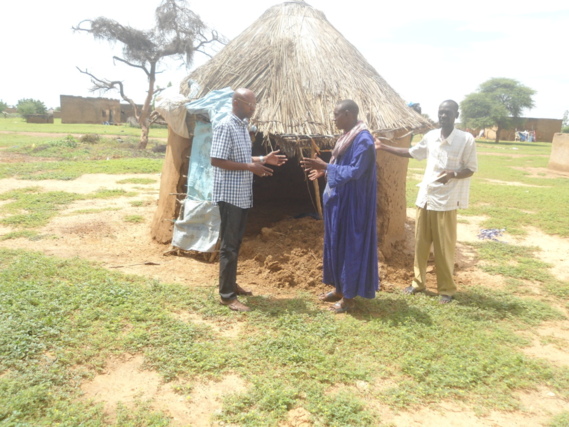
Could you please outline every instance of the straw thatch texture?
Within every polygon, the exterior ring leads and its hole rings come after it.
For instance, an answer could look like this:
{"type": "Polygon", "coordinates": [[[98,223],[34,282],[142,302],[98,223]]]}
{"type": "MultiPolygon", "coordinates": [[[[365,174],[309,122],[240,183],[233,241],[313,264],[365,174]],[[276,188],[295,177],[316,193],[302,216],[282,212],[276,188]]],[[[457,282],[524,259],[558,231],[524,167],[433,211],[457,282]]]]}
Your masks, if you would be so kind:
{"type": "Polygon", "coordinates": [[[360,106],[360,118],[366,121],[371,131],[376,134],[430,127],[428,121],[407,107],[400,97],[353,46],[327,21],[323,13],[311,7],[303,1],[293,1],[277,5],[267,10],[262,16],[207,63],[194,71],[182,82],[181,91],[187,97],[194,81],[199,86],[198,98],[215,89],[247,87],[256,94],[258,103],[257,110],[251,121],[264,135],[292,141],[309,138],[319,138],[319,146],[332,144],[338,132],[330,116],[336,103],[343,99],[352,99],[360,106]]]}

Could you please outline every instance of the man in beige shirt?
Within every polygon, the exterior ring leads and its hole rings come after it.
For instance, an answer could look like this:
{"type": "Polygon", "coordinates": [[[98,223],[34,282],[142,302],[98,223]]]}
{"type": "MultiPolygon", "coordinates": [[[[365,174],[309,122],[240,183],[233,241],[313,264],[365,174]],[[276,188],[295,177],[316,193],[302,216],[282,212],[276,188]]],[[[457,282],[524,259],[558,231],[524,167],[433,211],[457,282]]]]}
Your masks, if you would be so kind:
{"type": "Polygon", "coordinates": [[[424,292],[426,288],[426,269],[431,243],[434,247],[437,286],[441,303],[450,303],[457,289],[453,277],[454,260],[457,232],[457,209],[468,208],[470,178],[477,169],[477,157],[474,137],[469,133],[454,128],[454,124],[459,115],[457,102],[448,99],[440,105],[438,115],[441,128],[428,132],[419,143],[410,148],[387,146],[376,139],[376,148],[401,157],[413,158],[419,160],[427,160],[427,164],[416,202],[417,210],[415,236],[416,238],[413,283],[403,290],[408,294],[424,292]]]}

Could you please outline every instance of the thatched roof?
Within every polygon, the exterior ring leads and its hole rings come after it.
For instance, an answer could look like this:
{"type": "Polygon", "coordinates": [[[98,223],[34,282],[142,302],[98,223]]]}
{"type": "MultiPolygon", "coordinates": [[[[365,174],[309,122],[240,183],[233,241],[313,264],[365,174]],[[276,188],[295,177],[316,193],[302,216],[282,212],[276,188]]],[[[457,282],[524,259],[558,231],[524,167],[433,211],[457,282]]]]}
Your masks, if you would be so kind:
{"type": "Polygon", "coordinates": [[[330,138],[339,133],[331,119],[331,114],[337,102],[343,99],[352,99],[360,106],[360,118],[366,121],[371,131],[377,134],[400,130],[408,130],[430,127],[429,122],[406,105],[402,99],[364,58],[362,54],[329,23],[323,13],[301,0],[286,2],[272,7],[207,63],[194,71],[182,82],[181,91],[186,97],[191,91],[190,85],[195,81],[199,86],[198,98],[215,89],[247,87],[255,93],[258,103],[256,112],[251,121],[262,132],[276,137],[280,140],[296,141],[308,138],[330,138]]]}

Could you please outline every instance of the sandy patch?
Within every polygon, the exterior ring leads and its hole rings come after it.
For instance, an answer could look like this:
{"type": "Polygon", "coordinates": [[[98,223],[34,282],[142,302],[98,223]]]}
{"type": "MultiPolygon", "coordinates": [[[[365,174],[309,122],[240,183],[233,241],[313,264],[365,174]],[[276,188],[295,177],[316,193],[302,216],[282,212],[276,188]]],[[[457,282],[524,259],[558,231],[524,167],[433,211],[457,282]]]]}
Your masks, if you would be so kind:
{"type": "Polygon", "coordinates": [[[533,342],[528,346],[521,350],[526,354],[533,357],[544,359],[558,366],[569,366],[569,320],[550,322],[541,325],[534,331],[530,334],[524,331],[519,332],[521,335],[530,338],[533,342]]]}
{"type": "Polygon", "coordinates": [[[188,396],[176,393],[171,383],[163,383],[159,374],[153,371],[143,369],[143,357],[139,355],[134,356],[126,355],[123,360],[113,359],[108,362],[104,373],[83,384],[81,388],[84,394],[84,398],[103,403],[105,414],[114,421],[116,414],[116,409],[119,402],[128,407],[134,407],[137,402],[148,402],[154,410],[162,412],[171,418],[172,426],[185,426],[189,425],[202,427],[211,426],[211,418],[222,406],[222,399],[228,394],[241,392],[246,390],[245,382],[237,376],[229,375],[219,382],[212,381],[203,383],[191,384],[191,392],[188,396]]]}
{"type": "Polygon", "coordinates": [[[223,338],[236,339],[240,336],[244,328],[244,324],[235,319],[227,320],[208,320],[194,313],[183,312],[173,314],[175,317],[183,322],[206,326],[211,329],[214,333],[223,338]]]}
{"type": "MultiPolygon", "coordinates": [[[[46,192],[57,191],[62,191],[83,194],[92,193],[102,188],[113,190],[120,190],[140,192],[136,187],[146,187],[155,191],[159,191],[159,186],[160,174],[126,174],[122,175],[90,174],[84,175],[72,181],[52,180],[43,180],[39,181],[33,180],[21,180],[13,178],[9,178],[0,180],[0,184],[3,192],[31,187],[42,187],[46,192]],[[117,183],[120,181],[133,178],[141,179],[139,178],[151,179],[155,181],[155,185],[147,184],[117,183]]],[[[93,205],[93,200],[89,202],[93,205]]]]}
{"type": "Polygon", "coordinates": [[[514,167],[513,169],[521,170],[529,174],[528,177],[533,178],[547,178],[551,179],[562,178],[569,178],[569,172],[557,171],[552,169],[544,168],[526,168],[514,167]]]}
{"type": "Polygon", "coordinates": [[[560,280],[569,281],[569,239],[557,236],[547,235],[540,230],[534,227],[527,227],[527,235],[514,239],[516,245],[533,246],[540,248],[535,254],[539,259],[551,265],[550,271],[560,280]]]}
{"type": "Polygon", "coordinates": [[[489,179],[487,178],[483,180],[485,181],[494,184],[510,186],[527,187],[541,188],[545,186],[527,184],[514,181],[505,181],[493,179],[489,179]]]}

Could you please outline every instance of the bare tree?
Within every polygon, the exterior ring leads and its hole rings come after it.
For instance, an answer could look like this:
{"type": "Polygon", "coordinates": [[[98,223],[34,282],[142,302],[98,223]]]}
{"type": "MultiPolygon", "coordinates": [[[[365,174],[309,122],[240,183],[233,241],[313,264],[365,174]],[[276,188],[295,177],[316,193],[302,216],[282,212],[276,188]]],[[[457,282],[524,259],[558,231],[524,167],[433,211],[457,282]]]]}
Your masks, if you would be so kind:
{"type": "Polygon", "coordinates": [[[93,85],[91,91],[97,91],[106,92],[112,90],[118,90],[123,100],[127,102],[132,106],[137,121],[141,127],[141,136],[139,148],[143,149],[147,147],[150,123],[151,103],[154,95],[161,90],[155,87],[156,75],[160,72],[158,68],[161,61],[169,57],[185,61],[187,68],[192,63],[194,52],[200,52],[210,56],[204,49],[215,43],[225,43],[214,30],[209,30],[201,20],[199,16],[189,9],[185,0],[163,0],[155,11],[156,19],[156,26],[150,30],[139,30],[104,17],[82,21],[72,30],[88,32],[96,39],[106,40],[111,43],[118,42],[123,43],[122,57],[113,56],[114,60],[139,69],[146,74],[148,81],[148,89],[145,100],[140,110],[133,99],[125,94],[123,82],[118,80],[101,79],[90,73],[77,67],[80,72],[91,77],[93,85]]]}

